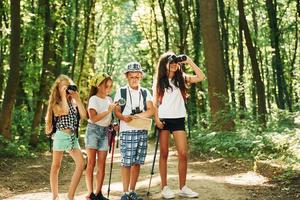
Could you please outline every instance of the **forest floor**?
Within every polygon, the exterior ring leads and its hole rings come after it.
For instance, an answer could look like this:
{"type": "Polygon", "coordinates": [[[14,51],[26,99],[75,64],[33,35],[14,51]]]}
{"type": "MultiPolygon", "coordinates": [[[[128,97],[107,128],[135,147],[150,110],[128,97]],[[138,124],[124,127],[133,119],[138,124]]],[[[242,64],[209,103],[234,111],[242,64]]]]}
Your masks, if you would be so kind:
{"type": "MultiPolygon", "coordinates": [[[[300,175],[284,180],[275,178],[271,168],[266,169],[265,173],[260,174],[253,171],[253,161],[241,159],[229,159],[221,158],[217,159],[209,158],[190,158],[188,167],[187,185],[200,194],[198,199],[203,200],[284,200],[295,200],[300,199],[300,175]]],[[[51,153],[40,154],[37,158],[9,158],[1,159],[0,164],[0,199],[11,200],[32,200],[51,199],[49,180],[49,174],[51,163],[51,153]]],[[[139,181],[137,184],[137,192],[146,199],[161,199],[159,186],[160,180],[156,161],[155,174],[153,175],[149,198],[146,197],[149,182],[154,150],[153,144],[149,146],[146,164],[142,166],[139,181]]],[[[63,160],[59,178],[59,188],[62,199],[66,196],[70,180],[74,167],[72,160],[67,153],[63,160]]],[[[114,158],[114,163],[110,195],[110,199],[120,199],[122,191],[122,186],[120,172],[120,158],[119,149],[117,149],[114,158]]],[[[173,148],[168,161],[169,186],[178,192],[178,178],[176,153],[173,148]]],[[[84,172],[77,190],[76,200],[84,199],[86,190],[85,183],[85,175],[84,172]]],[[[110,154],[107,160],[106,175],[103,190],[104,195],[107,194],[110,160],[110,154]]],[[[176,199],[180,199],[177,194],[176,199]]]]}

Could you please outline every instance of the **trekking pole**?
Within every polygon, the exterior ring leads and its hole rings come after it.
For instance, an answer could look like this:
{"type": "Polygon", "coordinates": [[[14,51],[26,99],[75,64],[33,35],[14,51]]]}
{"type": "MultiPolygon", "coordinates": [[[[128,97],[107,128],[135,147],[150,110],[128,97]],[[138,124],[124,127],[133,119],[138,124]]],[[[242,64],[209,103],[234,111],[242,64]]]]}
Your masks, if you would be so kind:
{"type": "Polygon", "coordinates": [[[149,196],[150,192],[150,188],[152,179],[152,177],[154,174],[154,169],[156,157],[158,146],[159,141],[160,133],[159,129],[156,127],[155,128],[155,134],[157,138],[156,143],[154,155],[152,166],[151,173],[151,175],[148,188],[147,196],[149,196]]]}
{"type": "Polygon", "coordinates": [[[109,181],[108,185],[107,198],[109,198],[110,190],[111,179],[113,164],[114,153],[115,145],[115,139],[116,131],[112,128],[113,129],[109,131],[111,131],[111,137],[110,142],[109,153],[111,153],[111,159],[110,168],[109,181]]]}

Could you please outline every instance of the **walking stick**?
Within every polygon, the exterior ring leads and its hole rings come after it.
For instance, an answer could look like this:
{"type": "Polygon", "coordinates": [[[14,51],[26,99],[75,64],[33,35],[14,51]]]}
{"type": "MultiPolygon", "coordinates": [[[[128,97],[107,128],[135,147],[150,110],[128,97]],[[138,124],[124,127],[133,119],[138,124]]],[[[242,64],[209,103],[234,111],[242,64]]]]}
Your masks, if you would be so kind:
{"type": "Polygon", "coordinates": [[[154,155],[152,166],[151,173],[151,175],[148,188],[147,196],[149,196],[150,192],[150,188],[152,179],[152,177],[154,174],[154,169],[156,157],[158,146],[159,141],[160,133],[159,129],[156,127],[155,128],[155,134],[157,138],[156,143],[154,155]]]}
{"type": "Polygon", "coordinates": [[[108,185],[107,198],[109,198],[110,190],[111,179],[113,164],[114,153],[115,145],[115,140],[116,132],[113,127],[114,126],[112,126],[109,131],[110,131],[111,137],[109,143],[110,144],[109,147],[109,153],[111,153],[111,159],[110,168],[109,181],[108,185]]]}

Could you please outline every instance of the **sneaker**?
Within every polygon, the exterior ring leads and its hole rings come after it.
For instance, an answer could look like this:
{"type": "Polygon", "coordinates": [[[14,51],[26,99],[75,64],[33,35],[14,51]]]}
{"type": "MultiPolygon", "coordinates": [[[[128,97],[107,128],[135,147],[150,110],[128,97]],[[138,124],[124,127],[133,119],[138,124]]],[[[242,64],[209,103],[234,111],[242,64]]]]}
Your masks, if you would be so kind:
{"type": "Polygon", "coordinates": [[[86,196],[86,200],[97,200],[96,196],[93,192],[88,196],[86,196]]]}
{"type": "Polygon", "coordinates": [[[129,195],[130,199],[131,200],[142,200],[144,199],[140,197],[135,193],[137,192],[132,191],[132,193],[131,191],[129,195]]]}
{"type": "Polygon", "coordinates": [[[175,194],[168,186],[164,186],[161,192],[162,197],[166,199],[170,199],[175,198],[175,194]]]}
{"type": "Polygon", "coordinates": [[[187,186],[183,186],[179,193],[178,192],[179,196],[184,197],[194,198],[199,196],[199,195],[198,193],[193,191],[189,188],[187,186]]]}
{"type": "Polygon", "coordinates": [[[103,196],[102,192],[98,193],[100,194],[97,194],[95,199],[98,200],[109,200],[109,199],[103,196]]]}
{"type": "Polygon", "coordinates": [[[121,198],[121,200],[130,200],[129,194],[128,196],[126,193],[124,193],[121,198]]]}

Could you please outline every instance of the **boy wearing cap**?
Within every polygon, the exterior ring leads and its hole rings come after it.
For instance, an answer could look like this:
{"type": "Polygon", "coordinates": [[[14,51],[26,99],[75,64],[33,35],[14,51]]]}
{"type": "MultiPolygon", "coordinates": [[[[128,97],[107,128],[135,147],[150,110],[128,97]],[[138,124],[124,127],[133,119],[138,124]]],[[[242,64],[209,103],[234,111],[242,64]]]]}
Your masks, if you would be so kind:
{"type": "Polygon", "coordinates": [[[143,74],[141,66],[138,62],[132,62],[127,65],[124,73],[127,79],[128,85],[119,89],[116,93],[114,101],[118,102],[121,98],[125,99],[126,103],[123,107],[116,106],[115,113],[116,117],[120,120],[120,147],[122,160],[121,161],[122,166],[121,170],[124,194],[122,195],[121,200],[135,200],[142,199],[136,194],[135,189],[140,170],[140,165],[144,163],[147,151],[147,130],[142,129],[131,126],[127,123],[137,117],[151,117],[154,112],[151,93],[146,89],[141,87],[140,84],[143,74]]]}

